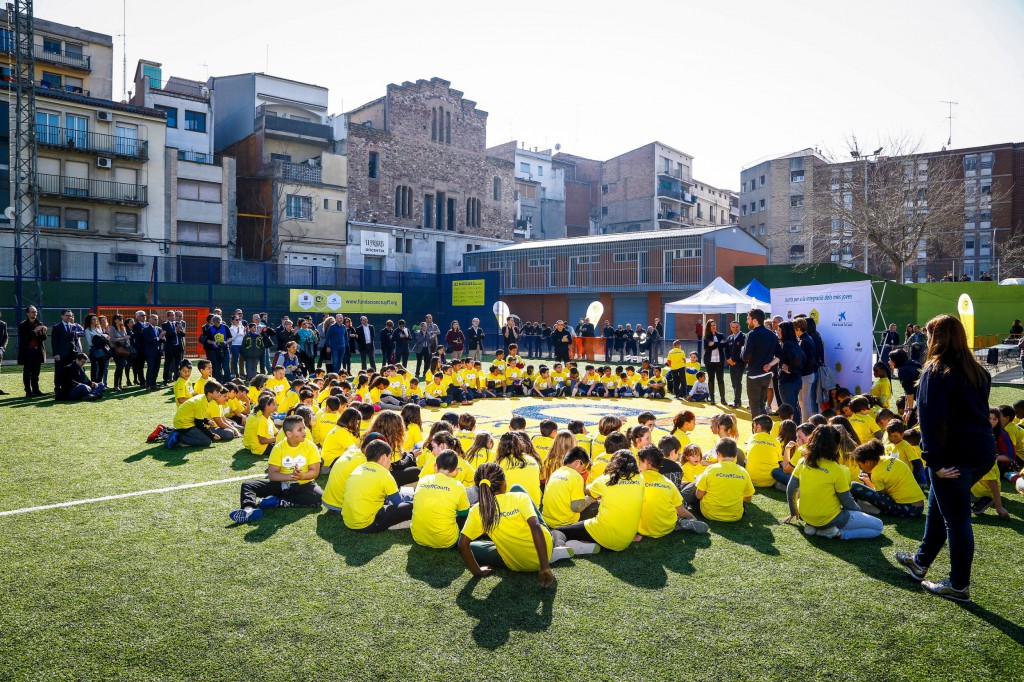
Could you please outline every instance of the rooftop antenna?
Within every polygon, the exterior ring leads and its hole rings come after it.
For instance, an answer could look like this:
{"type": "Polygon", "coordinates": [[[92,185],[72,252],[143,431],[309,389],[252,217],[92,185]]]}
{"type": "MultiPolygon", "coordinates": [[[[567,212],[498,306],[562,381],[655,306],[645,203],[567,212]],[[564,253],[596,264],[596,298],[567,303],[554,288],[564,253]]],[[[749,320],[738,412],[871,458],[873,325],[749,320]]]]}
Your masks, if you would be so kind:
{"type": "Polygon", "coordinates": [[[127,100],[127,69],[126,46],[126,8],[127,0],[123,0],[123,15],[122,34],[118,34],[122,39],[123,66],[122,71],[122,87],[124,99],[127,100]]]}
{"type": "Polygon", "coordinates": [[[945,151],[947,147],[951,147],[952,121],[954,117],[953,112],[953,106],[959,103],[955,101],[950,101],[942,100],[941,103],[947,104],[949,108],[949,112],[947,117],[949,122],[949,136],[945,147],[943,147],[943,151],[945,151]]]}
{"type": "Polygon", "coordinates": [[[267,43],[266,46],[266,51],[265,72],[263,73],[269,74],[269,43],[267,43]]]}

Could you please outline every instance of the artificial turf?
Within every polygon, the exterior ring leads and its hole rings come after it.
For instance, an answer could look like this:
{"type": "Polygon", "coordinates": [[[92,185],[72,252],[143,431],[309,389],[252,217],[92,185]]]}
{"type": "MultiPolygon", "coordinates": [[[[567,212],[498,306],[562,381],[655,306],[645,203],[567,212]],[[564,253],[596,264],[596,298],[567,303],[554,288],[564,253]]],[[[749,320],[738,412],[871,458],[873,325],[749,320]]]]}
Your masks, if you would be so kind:
{"type": "MultiPolygon", "coordinates": [[[[989,513],[976,521],[977,551],[972,589],[975,603],[964,607],[925,594],[894,565],[892,552],[916,546],[924,521],[888,521],[879,539],[848,542],[811,538],[779,521],[787,513],[781,492],[759,490],[741,523],[713,523],[706,537],[684,533],[554,565],[556,585],[542,590],[534,575],[501,571],[485,579],[472,579],[455,553],[417,547],[406,530],[369,537],[348,532],[339,519],[310,510],[274,510],[250,526],[231,525],[226,513],[237,504],[238,482],[1,517],[0,680],[243,680],[826,679],[831,680],[1020,679],[1024,670],[1024,579],[1019,564],[1024,528],[1024,501],[1003,486],[1009,522],[989,513]]],[[[167,392],[119,394],[95,404],[56,404],[49,399],[8,398],[0,402],[0,511],[261,473],[266,464],[229,442],[203,450],[168,450],[143,443],[146,435],[174,412],[167,392]]],[[[1024,398],[1024,390],[995,389],[992,403],[1024,398]]],[[[8,369],[0,378],[0,386],[15,394],[21,379],[8,369]]],[[[487,406],[489,411],[517,408],[534,402],[523,400],[487,406]]],[[[943,553],[932,572],[941,577],[949,564],[943,553]]],[[[663,413],[679,406],[660,403],[663,413]]]]}

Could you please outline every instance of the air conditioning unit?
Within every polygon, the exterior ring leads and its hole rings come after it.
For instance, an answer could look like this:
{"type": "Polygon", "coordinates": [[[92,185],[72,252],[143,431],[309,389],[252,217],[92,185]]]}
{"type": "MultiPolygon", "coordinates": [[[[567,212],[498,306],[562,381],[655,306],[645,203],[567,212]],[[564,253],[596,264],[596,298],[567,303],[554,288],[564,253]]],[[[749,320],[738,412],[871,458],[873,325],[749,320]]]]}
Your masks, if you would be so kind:
{"type": "Polygon", "coordinates": [[[96,115],[98,121],[108,121],[106,122],[112,121],[112,112],[108,111],[98,111],[96,115]]]}
{"type": "Polygon", "coordinates": [[[112,168],[112,159],[107,157],[97,157],[97,167],[104,169],[108,169],[112,168]]]}

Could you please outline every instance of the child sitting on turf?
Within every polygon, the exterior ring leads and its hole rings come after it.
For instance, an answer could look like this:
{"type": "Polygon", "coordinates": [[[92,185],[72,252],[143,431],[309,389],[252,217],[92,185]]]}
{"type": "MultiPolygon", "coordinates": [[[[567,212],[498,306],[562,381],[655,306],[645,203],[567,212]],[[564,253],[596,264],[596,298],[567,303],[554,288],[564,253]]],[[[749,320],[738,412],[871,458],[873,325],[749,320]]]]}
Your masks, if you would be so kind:
{"type": "Polygon", "coordinates": [[[928,476],[921,457],[920,451],[915,448],[904,438],[907,430],[901,419],[891,418],[885,426],[887,444],[885,448],[886,454],[896,456],[911,468],[915,479],[919,485],[927,487],[928,483],[928,476]]]}
{"type": "Polygon", "coordinates": [[[548,526],[554,528],[575,523],[582,519],[591,518],[597,513],[597,506],[592,498],[584,492],[584,478],[589,462],[589,456],[583,448],[575,445],[562,455],[559,467],[549,476],[543,497],[543,519],[548,526]]]}
{"type": "Polygon", "coordinates": [[[686,410],[676,414],[673,420],[673,427],[670,435],[674,436],[679,440],[681,448],[685,448],[690,442],[689,434],[696,429],[696,416],[692,411],[686,410]]]}
{"type": "Polygon", "coordinates": [[[616,451],[603,474],[592,480],[587,487],[587,494],[600,501],[596,517],[559,528],[565,535],[567,539],[590,543],[615,551],[623,551],[633,542],[639,528],[644,499],[644,482],[636,459],[627,448],[616,451]]]}
{"type": "Polygon", "coordinates": [[[341,415],[342,399],[337,396],[328,396],[324,402],[323,408],[316,415],[316,420],[312,430],[313,439],[316,444],[322,447],[328,434],[335,428],[341,415]]]}
{"type": "MultiPolygon", "coordinates": [[[[752,436],[747,445],[747,457],[746,468],[755,487],[772,487],[776,481],[772,473],[778,467],[782,460],[782,447],[778,440],[771,435],[773,424],[771,417],[763,414],[753,418],[751,424],[752,436]]],[[[788,424],[795,426],[791,420],[787,420],[788,424]]]]}
{"type": "Polygon", "coordinates": [[[189,380],[192,370],[192,363],[188,360],[182,360],[177,369],[178,376],[173,386],[173,394],[175,398],[176,404],[180,405],[195,395],[193,386],[189,380]]]}
{"type": "Polygon", "coordinates": [[[461,445],[463,451],[467,450],[472,444],[476,437],[476,418],[471,414],[467,413],[463,413],[458,416],[457,429],[454,433],[454,435],[461,445]]]}
{"type": "Polygon", "coordinates": [[[460,458],[453,450],[442,450],[434,460],[435,473],[422,477],[416,489],[413,499],[411,523],[411,533],[415,542],[423,546],[442,549],[452,548],[456,545],[460,529],[465,521],[470,505],[464,484],[455,478],[460,458]]]}
{"type": "Polygon", "coordinates": [[[510,488],[518,486],[528,493],[534,504],[539,506],[541,499],[540,476],[540,463],[535,457],[531,456],[532,450],[528,436],[523,432],[510,431],[499,438],[495,461],[504,471],[506,479],[510,488]]]}
{"type": "Polygon", "coordinates": [[[320,471],[320,453],[312,442],[306,439],[306,428],[303,419],[298,416],[291,416],[284,419],[283,429],[287,438],[274,447],[268,460],[268,478],[241,483],[240,508],[228,514],[232,521],[239,524],[259,520],[263,515],[263,510],[280,507],[315,507],[320,505],[323,492],[315,481],[320,471]]]}
{"type": "Polygon", "coordinates": [[[651,445],[651,430],[648,426],[638,425],[627,430],[627,438],[629,439],[631,452],[635,455],[644,447],[651,445]]]}
{"type": "Polygon", "coordinates": [[[747,470],[737,464],[738,448],[734,439],[727,437],[722,437],[715,446],[717,462],[711,465],[692,483],[685,484],[681,495],[688,508],[699,507],[700,513],[706,518],[711,520],[729,522],[741,520],[744,512],[744,503],[750,502],[754,493],[754,487],[747,470]]]}
{"type": "Polygon", "coordinates": [[[1014,482],[1023,462],[1021,458],[1022,453],[1017,453],[1012,437],[1004,426],[1007,421],[999,409],[994,407],[989,409],[990,420],[996,443],[997,464],[1001,473],[1007,480],[1014,482]]]}
{"type": "Polygon", "coordinates": [[[629,438],[621,432],[616,431],[611,433],[600,443],[594,442],[592,449],[595,451],[600,450],[600,454],[596,455],[592,458],[588,480],[592,482],[602,475],[609,464],[614,454],[620,450],[629,449],[629,438]]]}
{"type": "Polygon", "coordinates": [[[575,437],[568,430],[560,430],[556,434],[550,446],[543,452],[537,449],[538,455],[542,458],[540,478],[542,487],[546,486],[551,475],[562,466],[563,459],[567,452],[577,446],[575,437]]]}
{"type": "Polygon", "coordinates": [[[214,380],[210,380],[204,383],[203,392],[187,400],[177,408],[172,424],[175,431],[166,439],[165,444],[168,448],[192,446],[201,447],[207,447],[215,441],[220,441],[222,437],[219,432],[212,430],[213,422],[209,420],[208,415],[211,405],[217,405],[216,401],[222,390],[222,386],[214,380]]]}
{"type": "Polygon", "coordinates": [[[682,453],[683,463],[681,467],[682,474],[681,479],[684,488],[686,483],[693,483],[696,479],[700,477],[711,463],[704,461],[702,452],[700,446],[694,443],[690,443],[683,448],[682,453]]]}
{"type": "Polygon", "coordinates": [[[679,440],[670,435],[665,435],[658,441],[657,445],[662,454],[662,462],[659,470],[662,475],[680,490],[682,489],[683,483],[682,479],[683,475],[681,464],[679,463],[681,455],[679,440]]]}
{"type": "Polygon", "coordinates": [[[881,430],[870,413],[870,404],[867,398],[862,396],[858,396],[849,403],[850,414],[846,415],[857,436],[861,444],[866,443],[873,439],[880,438],[882,434],[881,430]]]}
{"type": "Polygon", "coordinates": [[[484,577],[493,573],[493,566],[505,566],[514,571],[537,571],[541,586],[548,587],[554,579],[549,563],[594,549],[581,544],[572,549],[566,547],[565,535],[557,531],[549,531],[539,518],[535,507],[526,493],[507,490],[505,472],[495,463],[484,463],[475,472],[475,485],[480,491],[480,501],[471,507],[458,542],[458,550],[465,565],[475,577],[484,577]],[[489,539],[483,542],[476,539],[485,534],[489,539]]]}
{"type": "Polygon", "coordinates": [[[395,479],[390,473],[393,451],[387,441],[378,439],[371,442],[365,448],[366,461],[353,469],[345,481],[344,501],[341,507],[343,521],[349,529],[362,533],[372,533],[381,532],[396,526],[406,527],[412,516],[412,500],[402,497],[395,479]]]}
{"type": "MultiPolygon", "coordinates": [[[[436,434],[427,444],[429,451],[423,459],[416,462],[420,468],[419,475],[419,481],[428,476],[433,475],[436,471],[436,458],[441,452],[448,451],[455,452],[458,459],[455,466],[452,470],[452,477],[461,482],[465,487],[473,486],[473,468],[461,455],[461,447],[452,448],[452,438],[448,433],[436,434]]],[[[473,489],[470,502],[476,501],[475,489],[473,489]]]]}
{"type": "Polygon", "coordinates": [[[696,402],[706,402],[710,400],[709,388],[706,379],[706,372],[700,371],[696,373],[694,382],[687,397],[688,400],[696,402]]]}
{"type": "Polygon", "coordinates": [[[424,396],[423,391],[420,385],[419,379],[415,377],[410,377],[408,385],[405,391],[405,396],[406,402],[420,406],[425,406],[426,402],[424,396]]]}
{"type": "Polygon", "coordinates": [[[473,471],[481,464],[485,462],[493,461],[495,456],[494,447],[494,440],[489,432],[478,432],[472,444],[465,451],[464,458],[469,464],[473,471]]]}
{"type": "Polygon", "coordinates": [[[790,419],[779,423],[778,441],[782,450],[782,460],[777,468],[773,470],[772,475],[775,481],[775,487],[785,493],[789,479],[796,465],[803,456],[803,447],[815,427],[808,422],[798,426],[790,419]]]}
{"type": "Polygon", "coordinates": [[[505,386],[505,377],[498,365],[492,362],[489,372],[486,376],[486,391],[489,397],[505,397],[506,393],[505,386]]]}
{"type": "Polygon", "coordinates": [[[253,454],[259,456],[269,456],[273,449],[276,442],[276,428],[273,421],[272,416],[277,407],[274,395],[270,391],[259,396],[254,414],[248,419],[243,432],[243,446],[253,454]]]}
{"type": "Polygon", "coordinates": [[[850,482],[851,494],[860,504],[861,510],[871,514],[885,514],[891,516],[905,518],[916,518],[923,514],[925,497],[910,468],[902,459],[895,455],[886,455],[884,446],[875,439],[859,446],[852,452],[861,470],[860,481],[850,482]]]}
{"type": "Polygon", "coordinates": [[[981,515],[991,506],[995,505],[998,516],[1003,519],[1009,518],[1009,514],[1002,504],[1001,499],[998,462],[970,489],[972,514],[981,515]]]}
{"type": "MultiPolygon", "coordinates": [[[[557,424],[552,420],[546,419],[541,421],[538,427],[539,431],[539,435],[532,437],[531,442],[541,461],[545,461],[554,441],[554,438],[558,430],[557,424]]],[[[542,476],[542,481],[544,480],[544,476],[542,476]]]]}
{"type": "Polygon", "coordinates": [[[654,446],[645,446],[638,451],[639,466],[644,482],[643,503],[638,531],[635,541],[639,541],[642,536],[657,538],[665,536],[675,530],[685,530],[702,534],[708,532],[708,525],[696,519],[683,503],[682,495],[675,485],[661,474],[662,456],[661,450],[654,446]]]}
{"type": "Polygon", "coordinates": [[[646,379],[647,385],[647,392],[646,397],[653,399],[662,399],[666,398],[667,381],[663,375],[661,367],[654,367],[650,375],[645,371],[640,372],[642,379],[646,379]]]}
{"type": "Polygon", "coordinates": [[[325,437],[322,446],[322,453],[323,465],[329,467],[350,448],[358,447],[361,436],[360,426],[361,422],[361,416],[358,409],[352,407],[348,407],[338,415],[336,424],[325,437]]]}
{"type": "Polygon", "coordinates": [[[575,436],[578,445],[586,450],[592,456],[592,450],[593,440],[588,434],[584,423],[580,420],[570,420],[567,424],[567,430],[575,436]]]}
{"type": "Polygon", "coordinates": [[[864,513],[850,492],[850,477],[838,460],[840,456],[840,447],[845,438],[840,426],[831,424],[817,427],[810,437],[803,460],[795,468],[787,488],[790,513],[782,522],[787,523],[799,517],[804,521],[805,534],[847,540],[877,537],[882,533],[883,525],[881,520],[864,513]]]}
{"type": "Polygon", "coordinates": [[[534,381],[530,390],[531,395],[537,397],[545,398],[559,395],[559,390],[555,385],[550,375],[550,371],[546,366],[542,365],[537,376],[534,381]]]}

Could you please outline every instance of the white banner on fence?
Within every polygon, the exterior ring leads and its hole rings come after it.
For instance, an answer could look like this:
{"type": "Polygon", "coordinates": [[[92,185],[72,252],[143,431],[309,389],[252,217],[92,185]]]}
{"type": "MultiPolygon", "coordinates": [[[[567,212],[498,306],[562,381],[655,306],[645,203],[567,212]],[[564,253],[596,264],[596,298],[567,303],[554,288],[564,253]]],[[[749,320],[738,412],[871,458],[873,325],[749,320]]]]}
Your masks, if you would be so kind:
{"type": "Polygon", "coordinates": [[[869,391],[872,384],[873,349],[872,290],[870,280],[811,286],[771,289],[771,307],[773,316],[781,316],[786,320],[792,320],[796,315],[804,314],[815,319],[824,347],[825,362],[835,372],[839,385],[847,388],[856,394],[869,391]]]}

